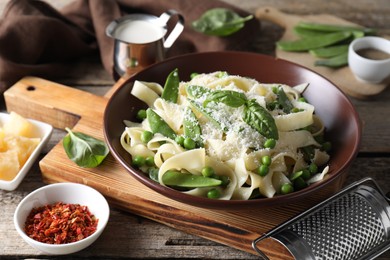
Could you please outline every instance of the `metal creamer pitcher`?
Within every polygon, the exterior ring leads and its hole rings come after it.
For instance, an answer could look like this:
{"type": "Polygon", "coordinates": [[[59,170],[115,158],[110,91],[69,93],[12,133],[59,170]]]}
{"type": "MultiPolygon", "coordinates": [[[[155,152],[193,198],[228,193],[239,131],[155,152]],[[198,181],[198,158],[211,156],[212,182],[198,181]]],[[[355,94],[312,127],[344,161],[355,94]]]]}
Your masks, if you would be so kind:
{"type": "Polygon", "coordinates": [[[153,15],[145,14],[130,14],[113,21],[106,27],[106,34],[115,40],[114,47],[114,68],[116,73],[120,76],[126,73],[130,75],[156,62],[163,60],[165,56],[166,50],[170,48],[183,31],[184,27],[184,18],[176,10],[168,10],[157,17],[153,15]],[[177,22],[168,36],[167,22],[173,17],[177,17],[177,22]]]}

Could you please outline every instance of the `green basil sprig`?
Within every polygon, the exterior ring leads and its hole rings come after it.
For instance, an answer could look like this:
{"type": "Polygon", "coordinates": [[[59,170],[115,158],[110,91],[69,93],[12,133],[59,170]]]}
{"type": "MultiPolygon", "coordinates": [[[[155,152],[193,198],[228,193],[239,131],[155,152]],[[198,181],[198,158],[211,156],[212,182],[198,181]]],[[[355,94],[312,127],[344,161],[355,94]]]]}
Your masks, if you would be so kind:
{"type": "MultiPolygon", "coordinates": [[[[274,119],[270,113],[264,108],[258,104],[256,100],[247,100],[246,96],[242,93],[236,91],[224,90],[217,90],[208,95],[204,104],[213,101],[216,102],[223,102],[225,105],[237,108],[243,105],[245,106],[243,119],[245,123],[246,123],[253,128],[262,135],[267,138],[272,138],[278,141],[278,130],[274,119]]],[[[287,103],[288,98],[286,97],[285,103],[287,103]]],[[[283,90],[281,91],[285,94],[283,90]]]]}
{"type": "Polygon", "coordinates": [[[78,165],[78,166],[86,168],[91,168],[96,167],[101,164],[101,163],[109,153],[109,150],[106,144],[102,141],[90,136],[83,133],[77,132],[73,132],[68,128],[64,129],[69,133],[63,139],[63,146],[68,157],[70,159],[78,165]]]}
{"type": "Polygon", "coordinates": [[[274,119],[270,113],[264,108],[255,101],[257,100],[249,100],[246,104],[244,112],[244,121],[249,125],[256,130],[261,134],[267,138],[272,138],[276,140],[279,138],[278,134],[278,130],[274,119]]]}
{"type": "Polygon", "coordinates": [[[207,11],[197,20],[192,22],[192,27],[197,31],[203,33],[207,35],[220,36],[227,36],[232,34],[238,31],[244,27],[245,22],[252,19],[254,15],[249,15],[246,17],[242,17],[233,11],[225,8],[215,8],[207,11]]]}

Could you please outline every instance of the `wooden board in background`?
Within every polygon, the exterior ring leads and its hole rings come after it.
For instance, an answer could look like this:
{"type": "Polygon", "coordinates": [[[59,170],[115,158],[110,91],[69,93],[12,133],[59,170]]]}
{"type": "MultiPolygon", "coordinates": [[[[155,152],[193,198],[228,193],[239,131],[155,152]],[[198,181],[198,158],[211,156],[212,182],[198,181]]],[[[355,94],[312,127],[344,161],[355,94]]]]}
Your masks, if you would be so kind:
{"type": "MultiPolygon", "coordinates": [[[[80,168],[67,158],[61,141],[39,163],[45,183],[66,182],[83,183],[98,190],[114,205],[128,211],[181,230],[190,233],[248,252],[255,254],[251,246],[252,241],[257,237],[328,196],[341,188],[332,185],[319,194],[315,194],[296,204],[286,205],[264,209],[260,208],[255,208],[239,211],[211,210],[192,206],[172,200],[157,193],[136,181],[110,154],[99,167],[90,169],[80,168]]],[[[110,91],[103,97],[45,80],[32,77],[26,77],[7,90],[4,95],[8,111],[14,111],[26,117],[40,120],[61,129],[68,127],[103,140],[103,113],[109,97],[113,93],[110,91]]],[[[272,240],[268,240],[259,247],[274,259],[292,259],[287,250],[278,243],[272,240]]],[[[112,89],[119,88],[124,79],[120,79],[112,89]]]]}
{"type": "MultiPolygon", "coordinates": [[[[346,94],[359,99],[366,99],[379,94],[386,88],[388,84],[369,84],[356,79],[348,66],[342,68],[336,69],[314,65],[316,58],[307,52],[287,52],[276,48],[276,57],[294,62],[304,66],[318,73],[327,78],[338,86],[346,94]]],[[[294,15],[284,13],[273,7],[263,7],[256,10],[256,15],[257,19],[269,21],[274,23],[284,28],[285,30],[283,35],[280,40],[289,41],[298,39],[298,37],[294,34],[293,29],[296,24],[301,21],[329,24],[359,26],[343,19],[328,14],[316,15],[294,15]]]]}

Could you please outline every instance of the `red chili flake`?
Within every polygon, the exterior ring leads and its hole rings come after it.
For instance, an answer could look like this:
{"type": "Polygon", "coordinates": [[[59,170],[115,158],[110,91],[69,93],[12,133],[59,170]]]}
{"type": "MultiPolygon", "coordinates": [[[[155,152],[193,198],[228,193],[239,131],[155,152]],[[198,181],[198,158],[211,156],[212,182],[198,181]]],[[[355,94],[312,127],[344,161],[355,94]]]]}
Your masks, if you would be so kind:
{"type": "Polygon", "coordinates": [[[91,235],[96,231],[98,220],[95,216],[91,214],[87,206],[82,206],[78,204],[65,204],[61,202],[44,206],[36,208],[33,208],[26,220],[25,225],[25,233],[31,238],[40,242],[51,244],[65,244],[75,242],[85,238],[91,235]]]}

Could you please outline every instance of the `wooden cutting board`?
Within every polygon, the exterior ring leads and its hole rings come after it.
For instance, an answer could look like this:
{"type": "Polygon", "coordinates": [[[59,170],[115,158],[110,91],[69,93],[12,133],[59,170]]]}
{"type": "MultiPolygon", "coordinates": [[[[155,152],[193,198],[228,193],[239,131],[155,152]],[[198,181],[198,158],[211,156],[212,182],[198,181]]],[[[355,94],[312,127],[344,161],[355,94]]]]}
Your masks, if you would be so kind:
{"type": "MultiPolygon", "coordinates": [[[[263,209],[259,208],[252,208],[240,211],[215,210],[200,208],[174,201],[159,194],[148,188],[131,177],[110,154],[99,167],[90,169],[80,168],[67,158],[61,141],[39,163],[44,182],[48,183],[63,182],[83,183],[100,191],[109,201],[111,205],[145,217],[189,233],[193,234],[248,252],[255,254],[251,246],[253,240],[282,222],[310,207],[341,188],[334,185],[320,194],[316,194],[296,204],[287,205],[263,209]]],[[[79,90],[35,77],[26,77],[18,82],[4,93],[7,110],[16,112],[26,117],[36,119],[50,124],[54,127],[62,129],[68,127],[103,140],[103,115],[108,99],[114,91],[122,85],[125,79],[120,79],[105,96],[98,96],[79,90]]],[[[293,259],[286,249],[274,240],[268,239],[259,247],[273,259],[293,259]]]]}
{"type": "MultiPolygon", "coordinates": [[[[388,83],[380,84],[369,84],[356,79],[349,67],[344,67],[339,69],[335,69],[319,66],[315,66],[314,63],[317,58],[306,52],[287,52],[276,48],[276,57],[294,62],[304,66],[320,74],[333,82],[347,95],[360,99],[366,99],[379,94],[387,87],[388,83]]],[[[293,15],[284,13],[273,7],[263,7],[256,10],[256,15],[257,19],[269,21],[274,23],[284,28],[285,30],[283,35],[280,40],[289,41],[298,39],[298,36],[294,34],[293,29],[296,24],[301,21],[329,24],[360,26],[350,22],[334,16],[326,14],[317,15],[293,15]]],[[[383,36],[386,38],[390,38],[389,36],[383,36]]]]}

